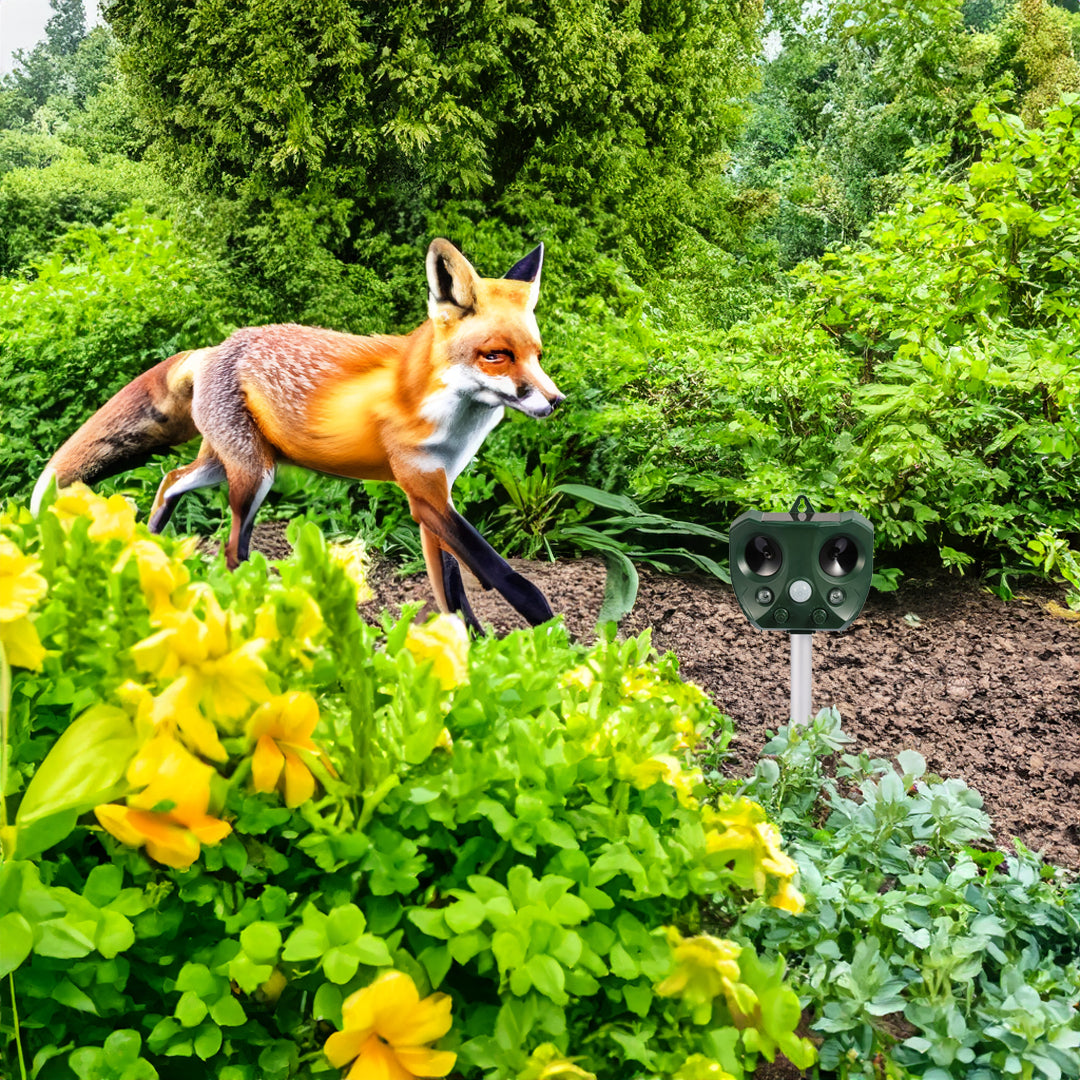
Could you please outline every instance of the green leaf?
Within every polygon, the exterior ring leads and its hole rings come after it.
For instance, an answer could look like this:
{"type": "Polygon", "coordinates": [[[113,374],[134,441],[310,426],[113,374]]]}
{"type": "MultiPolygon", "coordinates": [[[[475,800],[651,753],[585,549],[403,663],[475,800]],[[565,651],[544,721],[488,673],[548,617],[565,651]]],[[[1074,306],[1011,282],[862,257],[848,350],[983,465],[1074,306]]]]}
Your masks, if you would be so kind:
{"type": "Polygon", "coordinates": [[[323,958],[323,970],[327,978],[334,983],[343,984],[349,981],[356,973],[360,961],[355,954],[346,947],[336,946],[328,949],[323,958]]]}
{"type": "Polygon", "coordinates": [[[551,955],[539,954],[530,958],[525,967],[533,985],[558,1005],[565,1005],[568,1000],[565,990],[565,973],[563,968],[551,955]]]}
{"type": "Polygon", "coordinates": [[[349,946],[350,950],[358,959],[361,963],[371,966],[388,966],[393,961],[387,944],[383,939],[370,934],[364,934],[349,946]]]}
{"type": "Polygon", "coordinates": [[[190,1028],[199,1025],[207,1015],[208,1009],[204,1000],[192,991],[187,991],[183,993],[174,1011],[174,1015],[183,1027],[190,1028]]]}
{"type": "Polygon", "coordinates": [[[0,919],[0,977],[5,976],[20,966],[29,955],[33,946],[33,932],[29,923],[23,915],[17,912],[9,912],[0,919]]]}
{"type": "Polygon", "coordinates": [[[287,961],[314,959],[322,956],[328,947],[329,943],[325,932],[311,927],[298,927],[290,935],[285,944],[282,958],[287,961]]]}
{"type": "Polygon", "coordinates": [[[101,908],[110,903],[119,895],[123,885],[123,873],[120,867],[112,864],[96,865],[90,872],[87,878],[83,893],[84,898],[96,907],[101,908]]]}
{"type": "Polygon", "coordinates": [[[200,1028],[194,1039],[193,1046],[198,1057],[205,1061],[217,1053],[223,1043],[223,1037],[221,1029],[214,1025],[208,1024],[200,1028]]]}
{"type": "Polygon", "coordinates": [[[63,732],[36,771],[27,789],[16,816],[16,826],[21,827],[62,811],[82,811],[114,798],[125,788],[124,773],[139,744],[131,719],[120,709],[100,704],[84,713],[63,732]]]}
{"type": "Polygon", "coordinates": [[[53,999],[61,1004],[78,1011],[90,1013],[98,1016],[98,1010],[94,1002],[87,994],[68,979],[64,977],[54,988],[51,995],[53,999]]]}
{"type": "Polygon", "coordinates": [[[277,958],[282,942],[280,929],[274,924],[266,922],[255,922],[244,928],[240,935],[241,946],[250,958],[257,963],[273,963],[277,958]]]}
{"type": "Polygon", "coordinates": [[[316,992],[313,1003],[313,1019],[318,1020],[325,1020],[340,1028],[342,1020],[341,1014],[343,999],[342,990],[330,983],[323,983],[316,992]]]}
{"type": "Polygon", "coordinates": [[[610,550],[602,552],[607,569],[603,601],[597,619],[598,626],[609,622],[619,623],[632,609],[636,600],[639,584],[638,572],[630,560],[624,553],[610,550]]]}
{"type": "Polygon", "coordinates": [[[133,1029],[121,1029],[112,1032],[106,1039],[104,1045],[105,1058],[111,1068],[118,1071],[138,1060],[142,1045],[142,1038],[139,1032],[133,1029]]]}
{"type": "Polygon", "coordinates": [[[238,1026],[244,1024],[247,1019],[246,1013],[238,1000],[230,995],[220,998],[210,1006],[209,1013],[212,1020],[220,1026],[238,1026]]]}

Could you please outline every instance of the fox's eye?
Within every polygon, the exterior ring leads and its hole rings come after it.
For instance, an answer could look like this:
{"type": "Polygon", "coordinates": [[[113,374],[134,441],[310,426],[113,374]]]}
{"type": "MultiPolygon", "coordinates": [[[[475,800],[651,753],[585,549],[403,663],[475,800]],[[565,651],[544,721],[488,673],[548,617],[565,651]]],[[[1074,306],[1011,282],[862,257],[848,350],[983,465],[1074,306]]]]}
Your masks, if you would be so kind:
{"type": "Polygon", "coordinates": [[[513,356],[508,352],[502,350],[489,352],[484,355],[484,360],[489,363],[494,364],[513,363],[513,356]]]}

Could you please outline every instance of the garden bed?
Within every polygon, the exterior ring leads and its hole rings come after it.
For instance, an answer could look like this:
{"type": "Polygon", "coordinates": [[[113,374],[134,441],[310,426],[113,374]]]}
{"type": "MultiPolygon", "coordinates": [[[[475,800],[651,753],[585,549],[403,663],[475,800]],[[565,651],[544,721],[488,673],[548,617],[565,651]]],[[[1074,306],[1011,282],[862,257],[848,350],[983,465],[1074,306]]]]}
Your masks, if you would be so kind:
{"type": "MultiPolygon", "coordinates": [[[[1061,593],[1049,585],[1032,586],[1014,602],[1001,602],[973,580],[946,576],[909,579],[893,594],[872,593],[861,616],[847,633],[814,636],[814,708],[836,704],[856,747],[875,756],[892,756],[904,749],[916,749],[938,775],[960,777],[982,794],[1000,845],[1009,850],[1013,836],[1061,866],[1080,870],[1080,626],[1046,610],[1061,593]]],[[[672,577],[643,570],[637,604],[622,628],[632,634],[651,626],[656,647],[677,653],[684,677],[703,686],[737,725],[729,771],[748,774],[769,730],[786,720],[789,707],[789,647],[786,635],[757,632],[741,614],[730,588],[700,576],[672,577]]],[[[514,564],[538,584],[573,633],[588,638],[602,599],[604,574],[602,562],[587,559],[575,562],[514,564]]],[[[431,598],[424,574],[399,579],[385,566],[371,574],[375,597],[366,607],[373,619],[382,608],[431,598]]],[[[523,623],[499,596],[470,589],[478,617],[503,632],[523,623]]],[[[261,526],[261,544],[268,554],[280,554],[280,526],[261,526]]]]}

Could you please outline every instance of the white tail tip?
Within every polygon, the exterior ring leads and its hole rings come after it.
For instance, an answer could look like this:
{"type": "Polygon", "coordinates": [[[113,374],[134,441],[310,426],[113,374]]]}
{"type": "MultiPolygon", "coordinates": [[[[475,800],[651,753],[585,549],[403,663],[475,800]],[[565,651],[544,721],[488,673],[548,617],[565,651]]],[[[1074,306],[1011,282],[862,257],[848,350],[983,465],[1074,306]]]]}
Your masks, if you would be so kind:
{"type": "Polygon", "coordinates": [[[50,485],[56,479],[56,471],[51,467],[46,467],[36,483],[31,497],[30,506],[31,513],[36,517],[40,512],[42,503],[44,496],[50,485]]]}

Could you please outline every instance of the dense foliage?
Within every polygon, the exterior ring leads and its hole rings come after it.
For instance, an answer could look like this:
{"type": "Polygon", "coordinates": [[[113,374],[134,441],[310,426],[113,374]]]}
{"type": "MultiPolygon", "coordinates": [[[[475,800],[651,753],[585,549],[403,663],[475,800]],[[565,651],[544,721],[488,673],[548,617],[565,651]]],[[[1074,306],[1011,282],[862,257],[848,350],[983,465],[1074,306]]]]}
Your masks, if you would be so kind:
{"type": "Polygon", "coordinates": [[[925,761],[914,751],[902,751],[897,764],[847,751],[851,744],[835,711],[825,710],[807,728],[782,728],[767,745],[746,792],[762,801],[782,823],[800,870],[808,904],[802,915],[777,921],[761,908],[743,919],[739,928],[758,944],[781,949],[790,959],[816,1018],[821,1066],[841,1077],[915,1076],[929,1078],[1064,1077],[1080,1072],[1080,979],[1074,946],[1080,927],[1080,892],[1074,879],[1047,866],[1018,842],[1011,856],[995,849],[980,797],[960,780],[927,776],[925,761]]]}
{"type": "MultiPolygon", "coordinates": [[[[0,975],[14,974],[0,1015],[0,1063],[13,1076],[25,1059],[36,1077],[190,1075],[187,1058],[231,1079],[321,1075],[376,1049],[358,1046],[341,1058],[355,1009],[417,1008],[418,998],[437,990],[453,1011],[452,1032],[431,1061],[449,1061],[457,1076],[529,1076],[532,1063],[573,1057],[582,1075],[741,1077],[759,1054],[810,1063],[814,1051],[795,1035],[798,999],[782,979],[782,961],[759,959],[751,946],[702,934],[703,900],[734,917],[755,894],[790,912],[802,905],[778,832],[748,799],[703,806],[701,771],[690,767],[688,754],[710,731],[722,746],[731,732],[698,688],[680,682],[671,658],[657,659],[647,638],[571,646],[557,624],[469,645],[463,623],[443,616],[423,626],[387,619],[381,632],[363,623],[356,610],[356,584],[310,525],[295,537],[298,552],[273,578],[261,558],[229,576],[219,562],[206,579],[190,547],[162,546],[137,525],[129,503],[70,488],[35,523],[23,509],[7,515],[0,535],[0,666],[5,754],[0,759],[0,975]]],[[[395,1046],[430,1043],[452,1029],[403,1018],[376,1020],[376,1031],[395,1046]]]]}
{"type": "MultiPolygon", "coordinates": [[[[604,614],[616,618],[633,602],[637,563],[723,574],[724,524],[746,508],[787,509],[801,493],[822,509],[858,509],[875,524],[880,586],[896,583],[892,558],[980,571],[1003,596],[1019,571],[1065,577],[1079,609],[1080,252],[1080,14],[1048,0],[636,3],[397,5],[114,1],[104,26],[84,34],[82,0],[54,0],[46,38],[0,81],[0,494],[21,501],[51,453],[93,409],[150,364],[246,325],[293,320],[361,333],[411,331],[426,315],[423,254],[432,236],[450,236],[484,275],[498,276],[542,239],[547,251],[538,313],[548,370],[569,398],[546,424],[508,416],[455,485],[455,502],[507,554],[602,553],[610,569],[604,614]]],[[[849,753],[834,715],[777,736],[749,781],[703,783],[689,752],[708,729],[720,757],[730,726],[644,639],[571,644],[558,626],[469,644],[454,623],[362,625],[355,612],[355,547],[330,558],[320,534],[356,536],[404,565],[417,556],[417,532],[395,487],[323,479],[283,466],[263,514],[296,519],[297,555],[270,574],[259,558],[232,576],[138,530],[126,499],[68,492],[36,521],[12,506],[0,521],[0,1016],[0,1072],[6,1075],[142,1080],[210,1069],[224,1080],[392,1071],[529,1080],[726,1079],[780,1053],[807,1066],[813,1051],[793,1033],[802,1006],[824,1068],[842,1076],[1053,1080],[1078,1073],[1077,886],[1024,850],[993,852],[978,796],[904,753],[898,767],[849,753]]],[[[194,445],[103,485],[147,508],[164,469],[194,455],[194,445]]],[[[225,504],[214,491],[184,499],[174,531],[213,533],[225,504]]]]}

